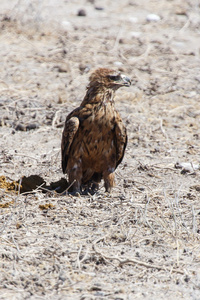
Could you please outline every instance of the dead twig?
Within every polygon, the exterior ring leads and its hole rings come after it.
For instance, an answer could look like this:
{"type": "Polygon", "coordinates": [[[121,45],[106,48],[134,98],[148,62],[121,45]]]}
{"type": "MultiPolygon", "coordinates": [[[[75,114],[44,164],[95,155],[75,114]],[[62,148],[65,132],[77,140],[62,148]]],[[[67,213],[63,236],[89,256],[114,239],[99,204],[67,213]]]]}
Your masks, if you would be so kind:
{"type": "Polygon", "coordinates": [[[76,181],[75,179],[67,188],[68,189],[64,190],[61,194],[60,192],[60,195],[65,195],[66,193],[70,188],[76,181]]]}
{"type": "Polygon", "coordinates": [[[97,248],[95,244],[93,244],[93,250],[103,258],[107,260],[116,260],[120,263],[119,264],[120,267],[124,265],[125,264],[135,264],[146,267],[147,268],[162,270],[172,273],[176,273],[184,275],[186,273],[183,271],[174,269],[170,269],[166,267],[161,266],[153,264],[151,264],[141,261],[135,259],[131,259],[127,258],[123,259],[117,256],[108,256],[104,254],[101,253],[97,248]]]}

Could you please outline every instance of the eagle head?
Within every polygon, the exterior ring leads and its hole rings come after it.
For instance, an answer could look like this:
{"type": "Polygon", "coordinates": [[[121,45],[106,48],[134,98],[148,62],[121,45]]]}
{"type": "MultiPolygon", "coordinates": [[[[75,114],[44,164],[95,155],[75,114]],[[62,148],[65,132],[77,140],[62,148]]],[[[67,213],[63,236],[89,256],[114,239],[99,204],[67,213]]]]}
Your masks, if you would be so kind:
{"type": "Polygon", "coordinates": [[[116,90],[119,88],[124,86],[129,87],[131,84],[131,80],[126,76],[117,71],[111,69],[103,68],[98,68],[98,69],[94,71],[91,75],[89,79],[90,83],[89,82],[89,87],[94,87],[111,89],[116,90]]]}

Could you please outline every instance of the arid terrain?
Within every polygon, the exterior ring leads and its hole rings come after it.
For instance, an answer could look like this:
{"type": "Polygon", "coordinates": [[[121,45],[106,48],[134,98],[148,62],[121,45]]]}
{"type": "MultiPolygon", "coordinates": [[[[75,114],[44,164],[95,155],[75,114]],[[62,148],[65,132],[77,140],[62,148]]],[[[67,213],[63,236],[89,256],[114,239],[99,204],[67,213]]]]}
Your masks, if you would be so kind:
{"type": "Polygon", "coordinates": [[[106,299],[121,300],[144,299],[200,299],[200,5],[198,0],[127,0],[121,1],[101,0],[20,0],[1,0],[0,23],[0,186],[0,299],[60,299],[101,300],[106,299]],[[128,131],[128,144],[124,160],[116,171],[116,185],[111,194],[106,194],[102,183],[99,191],[93,195],[75,197],[65,193],[66,181],[61,169],[60,143],[64,122],[68,113],[79,105],[84,96],[90,72],[101,66],[119,70],[132,79],[132,86],[117,91],[115,101],[128,131]]]}

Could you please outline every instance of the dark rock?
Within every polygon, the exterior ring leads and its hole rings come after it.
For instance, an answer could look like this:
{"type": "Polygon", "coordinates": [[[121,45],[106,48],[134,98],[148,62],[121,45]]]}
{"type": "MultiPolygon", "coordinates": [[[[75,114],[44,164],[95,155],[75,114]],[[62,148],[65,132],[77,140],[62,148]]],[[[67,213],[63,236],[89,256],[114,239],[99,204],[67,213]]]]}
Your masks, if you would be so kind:
{"type": "Polygon", "coordinates": [[[26,131],[26,126],[20,123],[18,123],[15,128],[16,131],[26,131]]]}
{"type": "Polygon", "coordinates": [[[84,9],[80,9],[77,14],[77,16],[86,16],[87,15],[85,10],[84,9]]]}
{"type": "Polygon", "coordinates": [[[29,130],[33,130],[39,128],[39,125],[36,123],[31,123],[27,125],[26,128],[27,132],[29,130]]]}

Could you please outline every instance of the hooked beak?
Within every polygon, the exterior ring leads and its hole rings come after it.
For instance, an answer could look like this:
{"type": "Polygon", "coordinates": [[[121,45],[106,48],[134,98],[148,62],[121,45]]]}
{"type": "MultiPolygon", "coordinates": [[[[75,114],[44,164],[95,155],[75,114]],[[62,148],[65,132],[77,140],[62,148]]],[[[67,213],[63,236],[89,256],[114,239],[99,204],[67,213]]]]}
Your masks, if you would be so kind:
{"type": "Polygon", "coordinates": [[[121,74],[121,82],[119,82],[123,85],[121,86],[127,86],[127,87],[131,86],[131,82],[130,78],[125,75],[121,74]]]}

